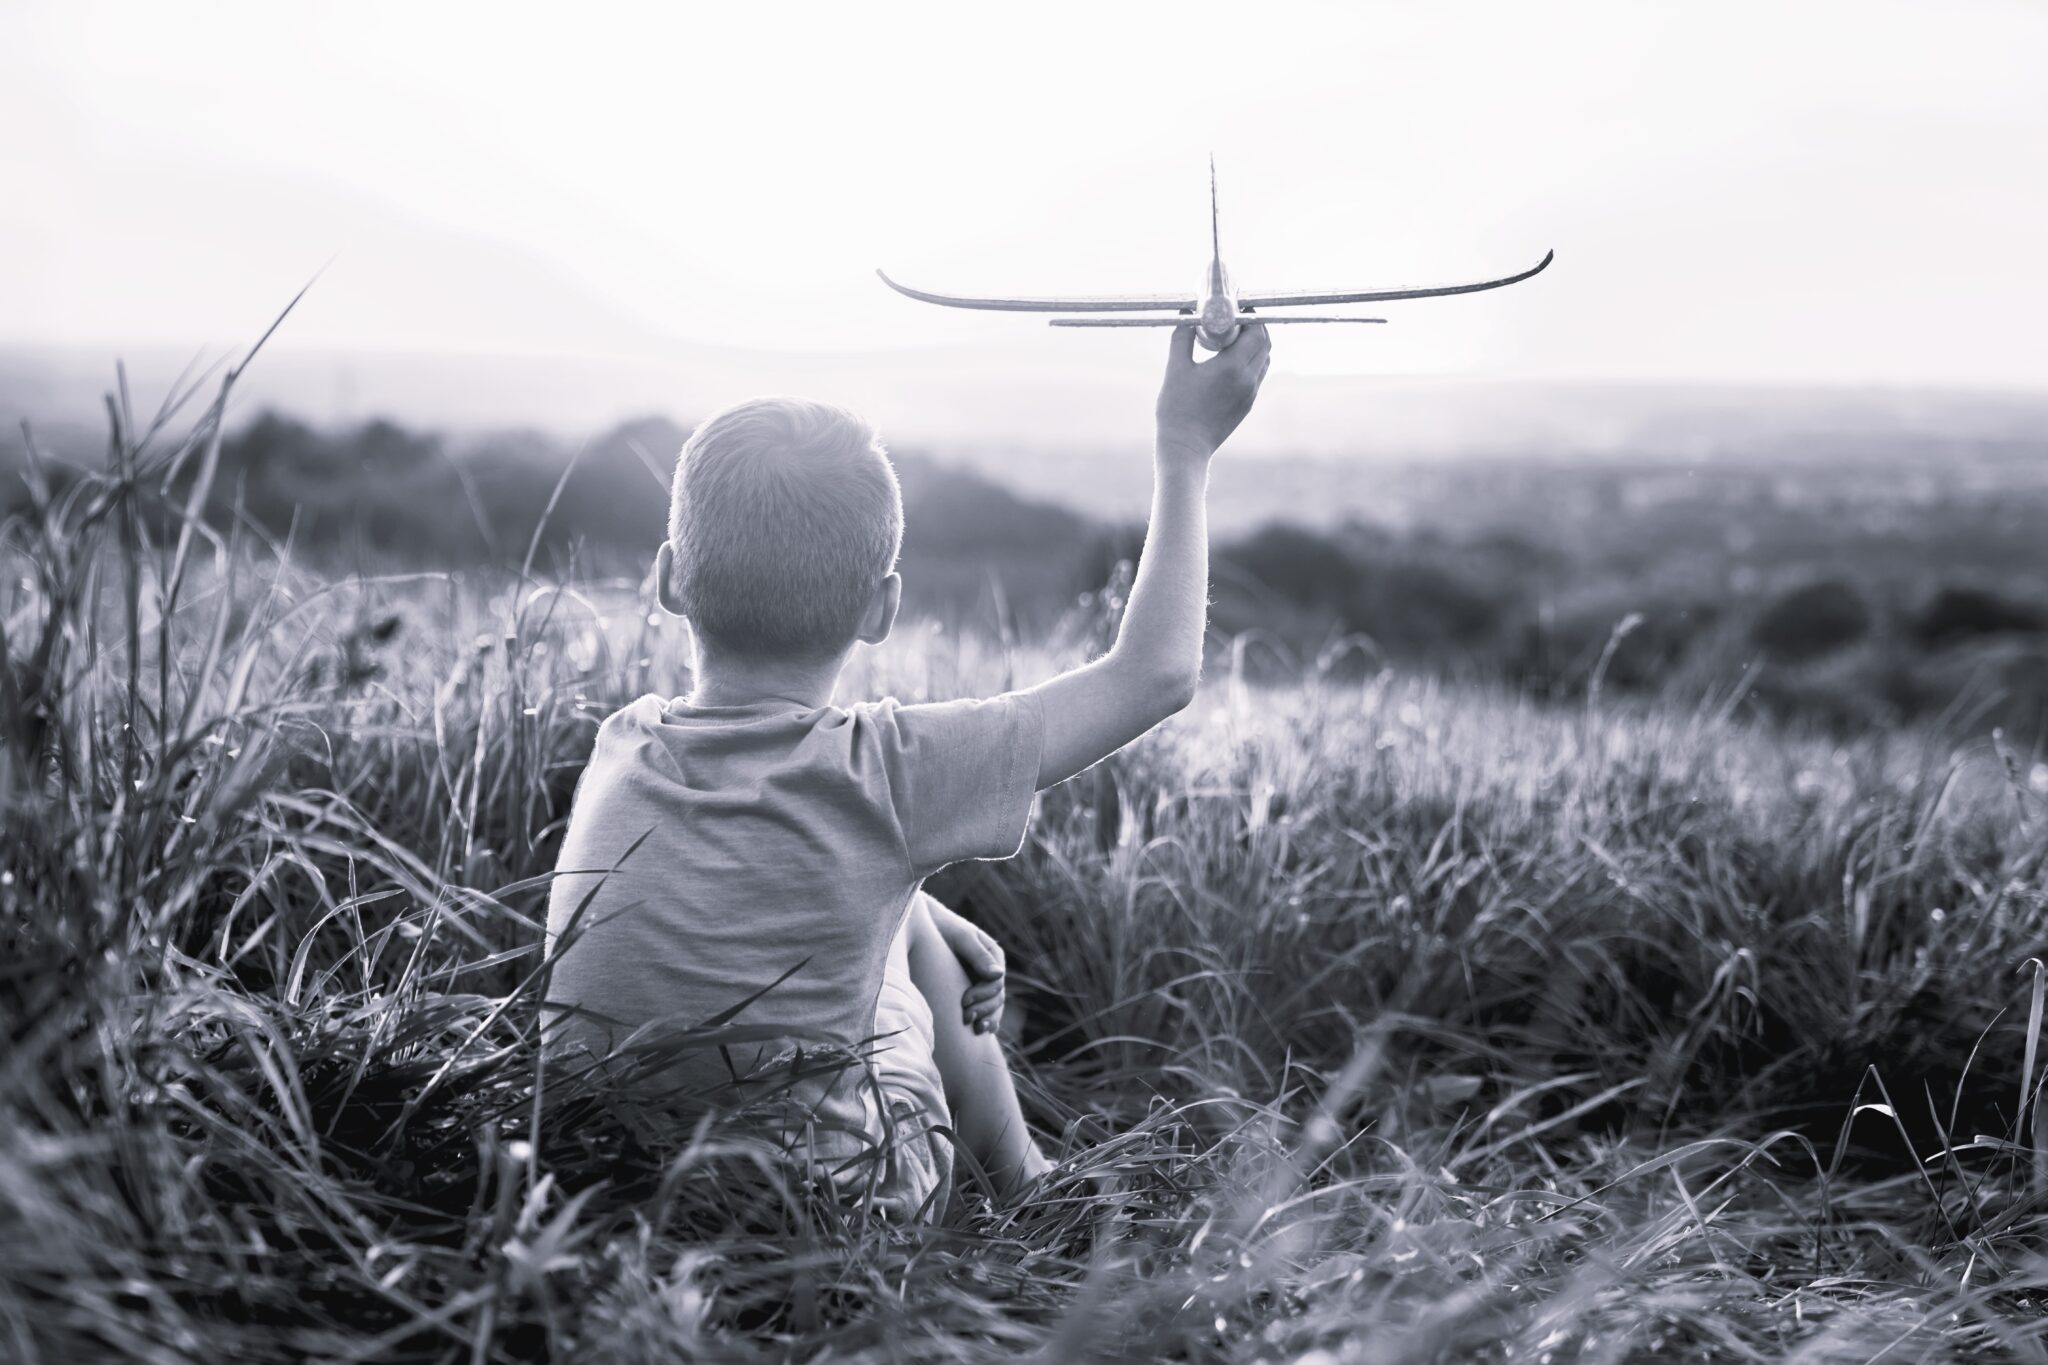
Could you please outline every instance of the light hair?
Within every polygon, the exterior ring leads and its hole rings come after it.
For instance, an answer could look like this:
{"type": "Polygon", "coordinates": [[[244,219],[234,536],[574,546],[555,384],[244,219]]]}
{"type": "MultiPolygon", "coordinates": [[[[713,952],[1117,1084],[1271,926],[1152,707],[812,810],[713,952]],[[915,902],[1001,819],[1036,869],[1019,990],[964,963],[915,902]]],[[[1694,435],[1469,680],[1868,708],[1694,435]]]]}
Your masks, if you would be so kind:
{"type": "Polygon", "coordinates": [[[738,654],[774,658],[814,658],[834,653],[852,642],[877,586],[894,567],[901,543],[903,516],[898,479],[874,431],[863,419],[839,407],[788,397],[761,397],[738,403],[701,422],[682,449],[674,475],[668,529],[673,558],[672,595],[699,635],[738,654]]]}

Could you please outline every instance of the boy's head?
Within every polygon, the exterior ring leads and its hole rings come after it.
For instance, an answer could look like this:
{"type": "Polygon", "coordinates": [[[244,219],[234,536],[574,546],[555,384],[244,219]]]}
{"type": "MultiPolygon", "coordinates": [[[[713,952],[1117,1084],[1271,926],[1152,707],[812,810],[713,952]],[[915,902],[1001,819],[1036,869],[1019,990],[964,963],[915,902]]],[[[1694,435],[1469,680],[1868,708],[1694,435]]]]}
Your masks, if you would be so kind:
{"type": "Polygon", "coordinates": [[[903,514],[897,478],[872,428],[845,409],[795,398],[767,397],[741,402],[703,421],[684,446],[675,471],[666,540],[656,563],[661,605],[689,619],[700,640],[721,651],[757,659],[822,659],[837,654],[858,638],[876,639],[888,630],[897,597],[893,572],[901,541],[903,514]]]}

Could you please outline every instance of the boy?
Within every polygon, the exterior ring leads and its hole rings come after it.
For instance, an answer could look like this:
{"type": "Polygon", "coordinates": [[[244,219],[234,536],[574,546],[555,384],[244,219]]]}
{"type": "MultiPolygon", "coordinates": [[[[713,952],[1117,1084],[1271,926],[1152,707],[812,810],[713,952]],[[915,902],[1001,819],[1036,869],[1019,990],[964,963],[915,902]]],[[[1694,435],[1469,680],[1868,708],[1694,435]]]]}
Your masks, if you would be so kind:
{"type": "Polygon", "coordinates": [[[1154,497],[1145,547],[1115,644],[1103,657],[1034,687],[986,700],[832,705],[835,682],[855,643],[881,643],[898,615],[901,503],[893,471],[869,427],[845,411],[792,399],[754,399],[713,416],[694,432],[677,462],[668,531],[654,567],[661,607],[688,620],[696,648],[695,688],[686,699],[640,698],[605,721],[576,795],[549,906],[549,1047],[603,1058],[651,1025],[728,1021],[744,1039],[673,1063],[681,1088],[709,1094],[722,1079],[800,1074],[805,1049],[822,1042],[864,1054],[862,1063],[796,1085],[806,1107],[801,1142],[842,1187],[851,1175],[884,1207],[905,1218],[943,1204],[953,1171],[947,1124],[1007,1199],[1024,1192],[1050,1165],[1027,1131],[994,1026],[1001,1009],[1002,955],[989,938],[919,889],[924,878],[954,860],[1008,858],[1020,849],[1035,794],[1090,766],[1189,704],[1200,673],[1207,601],[1207,461],[1249,411],[1270,361],[1266,328],[1253,325],[1213,361],[1195,363],[1192,326],[1175,328],[1157,408],[1154,497]]]}

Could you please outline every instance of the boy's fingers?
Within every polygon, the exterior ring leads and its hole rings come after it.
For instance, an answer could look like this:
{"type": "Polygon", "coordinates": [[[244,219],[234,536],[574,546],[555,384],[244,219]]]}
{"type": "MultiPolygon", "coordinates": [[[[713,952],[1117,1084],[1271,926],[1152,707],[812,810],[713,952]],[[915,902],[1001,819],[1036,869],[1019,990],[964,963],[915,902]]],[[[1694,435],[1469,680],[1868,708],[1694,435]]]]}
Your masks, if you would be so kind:
{"type": "Polygon", "coordinates": [[[1006,965],[1003,950],[994,940],[984,935],[979,935],[980,960],[971,966],[973,971],[984,977],[1000,977],[1004,974],[1006,965]]]}
{"type": "Polygon", "coordinates": [[[1000,984],[993,983],[970,987],[962,996],[963,1008],[971,1010],[979,1006],[984,1006],[994,1001],[1000,1001],[1004,994],[1000,984]]]}
{"type": "Polygon", "coordinates": [[[1255,347],[1249,336],[1250,328],[1246,326],[1232,342],[1213,358],[1208,367],[1215,378],[1231,372],[1249,372],[1256,359],[1255,347]]]}
{"type": "Polygon", "coordinates": [[[1175,327],[1169,339],[1169,370],[1192,365],[1196,331],[1194,324],[1188,323],[1175,327]]]}
{"type": "Polygon", "coordinates": [[[1249,368],[1265,360],[1270,356],[1271,345],[1269,328],[1261,324],[1246,324],[1236,346],[1231,348],[1234,353],[1240,344],[1245,347],[1244,362],[1249,368]]]}
{"type": "Polygon", "coordinates": [[[1000,977],[1004,970],[1004,954],[999,944],[989,935],[964,921],[957,921],[957,930],[949,937],[949,945],[962,968],[971,978],[1000,977]]]}

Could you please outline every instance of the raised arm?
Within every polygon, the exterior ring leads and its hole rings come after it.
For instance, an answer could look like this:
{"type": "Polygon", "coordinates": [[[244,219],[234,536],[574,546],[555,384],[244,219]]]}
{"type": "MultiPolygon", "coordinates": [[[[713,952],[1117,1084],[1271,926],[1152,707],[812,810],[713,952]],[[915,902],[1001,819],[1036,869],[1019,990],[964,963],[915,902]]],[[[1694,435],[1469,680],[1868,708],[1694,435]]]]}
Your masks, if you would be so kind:
{"type": "Polygon", "coordinates": [[[1193,698],[1201,668],[1208,596],[1208,541],[1205,500],[1209,459],[1250,411],[1270,362],[1270,343],[1265,326],[1251,325],[1209,363],[1194,362],[1194,326],[1176,328],[1158,401],[1154,493],[1144,549],[1115,644],[1104,656],[1036,687],[1045,723],[1038,788],[1051,786],[1095,763],[1186,706],[1193,698]]]}

